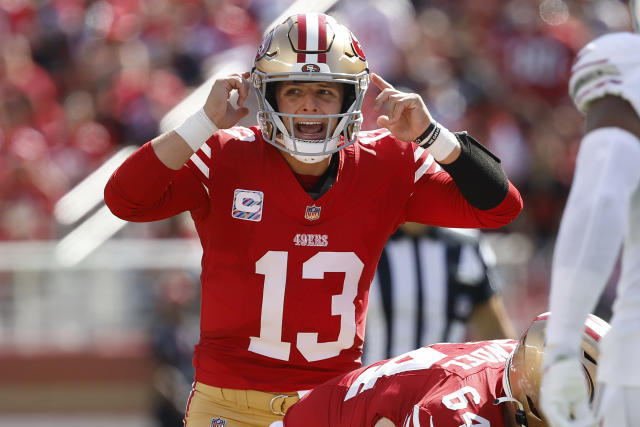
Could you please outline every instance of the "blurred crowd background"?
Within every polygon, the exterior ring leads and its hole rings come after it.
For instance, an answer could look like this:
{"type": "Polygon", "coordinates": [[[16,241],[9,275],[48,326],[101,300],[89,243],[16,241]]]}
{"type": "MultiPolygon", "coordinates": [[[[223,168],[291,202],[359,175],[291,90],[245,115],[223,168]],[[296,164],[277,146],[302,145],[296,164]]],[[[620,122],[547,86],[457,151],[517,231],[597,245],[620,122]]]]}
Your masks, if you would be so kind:
{"type": "MultiPolygon", "coordinates": [[[[209,76],[212,68],[228,60],[224,53],[243,48],[252,53],[260,43],[265,28],[293,2],[283,0],[0,0],[0,246],[10,253],[30,243],[57,242],[73,229],[54,216],[56,203],[121,148],[141,145],[159,132],[161,119],[209,76]]],[[[568,75],[574,55],[587,41],[605,32],[631,29],[626,3],[619,0],[394,0],[341,0],[329,11],[357,34],[373,70],[398,87],[420,93],[436,119],[452,130],[466,130],[496,153],[523,197],[526,207],[518,219],[506,228],[488,234],[505,278],[504,300],[518,327],[546,308],[551,250],[572,177],[575,157],[582,134],[583,120],[567,96],[568,75]]],[[[171,412],[171,403],[179,410],[191,374],[190,355],[197,332],[199,284],[196,252],[192,268],[119,268],[118,251],[107,258],[114,268],[49,269],[0,267],[0,425],[18,425],[19,413],[119,410],[134,414],[155,411],[157,420],[172,420],[181,415],[171,412]],[[96,380],[106,385],[91,401],[88,391],[96,380]],[[52,398],[61,389],[69,398],[52,398]]],[[[149,224],[128,224],[111,240],[166,242],[168,250],[195,236],[188,216],[149,224]]],[[[376,115],[371,109],[376,92],[371,89],[365,104],[365,129],[374,128],[376,115]]],[[[157,425],[149,417],[140,415],[131,425],[157,425]]],[[[606,300],[600,313],[606,317],[606,300]]]]}

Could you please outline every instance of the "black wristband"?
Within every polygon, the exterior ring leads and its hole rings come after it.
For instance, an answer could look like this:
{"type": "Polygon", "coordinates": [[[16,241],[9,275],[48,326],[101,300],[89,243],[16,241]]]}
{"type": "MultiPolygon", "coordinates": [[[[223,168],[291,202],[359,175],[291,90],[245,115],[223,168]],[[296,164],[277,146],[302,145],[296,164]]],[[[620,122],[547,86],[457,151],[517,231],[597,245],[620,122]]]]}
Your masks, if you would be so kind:
{"type": "Polygon", "coordinates": [[[432,121],[423,133],[413,141],[413,142],[422,147],[422,146],[427,145],[427,146],[432,144],[435,139],[429,140],[429,137],[437,126],[435,121],[432,121]]]}

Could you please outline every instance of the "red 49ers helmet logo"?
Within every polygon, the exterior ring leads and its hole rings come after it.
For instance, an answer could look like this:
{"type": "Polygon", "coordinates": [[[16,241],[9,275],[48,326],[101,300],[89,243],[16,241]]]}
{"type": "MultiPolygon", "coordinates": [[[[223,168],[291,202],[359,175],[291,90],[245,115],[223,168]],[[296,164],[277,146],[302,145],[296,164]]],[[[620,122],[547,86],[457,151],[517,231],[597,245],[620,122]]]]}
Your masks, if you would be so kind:
{"type": "Polygon", "coordinates": [[[366,59],[365,55],[359,42],[355,35],[351,32],[351,40],[353,48],[358,57],[362,60],[365,61],[366,59]]]}
{"type": "Polygon", "coordinates": [[[305,72],[320,72],[320,67],[316,64],[309,63],[302,66],[302,71],[305,72]]]}
{"type": "Polygon", "coordinates": [[[272,29],[262,42],[256,54],[255,61],[257,61],[261,59],[265,55],[269,48],[273,37],[274,31],[272,29]]]}

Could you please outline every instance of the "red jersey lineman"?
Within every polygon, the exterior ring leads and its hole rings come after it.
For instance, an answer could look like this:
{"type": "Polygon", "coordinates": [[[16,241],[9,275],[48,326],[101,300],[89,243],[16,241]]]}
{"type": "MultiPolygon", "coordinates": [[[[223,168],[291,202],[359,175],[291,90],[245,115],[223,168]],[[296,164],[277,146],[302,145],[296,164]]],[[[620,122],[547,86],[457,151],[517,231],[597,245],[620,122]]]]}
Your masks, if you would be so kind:
{"type": "MultiPolygon", "coordinates": [[[[476,426],[507,427],[525,426],[534,427],[549,427],[539,408],[540,397],[539,387],[542,371],[541,366],[544,353],[544,333],[550,313],[544,313],[536,317],[518,341],[506,340],[437,344],[420,348],[388,360],[375,363],[335,378],[315,388],[289,409],[283,421],[274,422],[271,427],[357,427],[420,427],[453,427],[476,426]]],[[[580,360],[584,375],[583,380],[593,396],[599,351],[599,340],[609,329],[607,322],[590,314],[584,325],[581,342],[580,360]]]]}
{"type": "Polygon", "coordinates": [[[388,360],[364,367],[332,380],[316,388],[289,409],[284,419],[284,427],[299,426],[310,427],[373,426],[382,418],[388,419],[396,426],[455,427],[471,425],[504,426],[503,406],[494,404],[495,399],[504,396],[502,381],[506,361],[518,342],[511,340],[497,340],[455,344],[436,344],[420,348],[388,360]]]}
{"type": "Polygon", "coordinates": [[[113,174],[105,190],[105,202],[116,215],[129,221],[151,221],[190,211],[203,247],[202,272],[201,336],[194,355],[196,383],[187,411],[187,426],[264,424],[280,417],[297,398],[296,391],[308,389],[360,365],[368,291],[385,241],[400,224],[410,221],[449,227],[500,227],[512,221],[523,207],[520,195],[508,180],[497,159],[466,133],[454,134],[433,120],[419,95],[401,92],[368,70],[363,51],[351,32],[326,15],[303,14],[290,17],[267,35],[256,56],[253,73],[235,74],[215,81],[204,107],[174,130],[161,135],[139,149],[113,174]],[[382,90],[375,103],[389,112],[379,117],[380,131],[360,132],[362,99],[370,81],[382,90]],[[257,95],[259,127],[246,128],[233,126],[249,111],[242,106],[252,85],[257,95]],[[237,90],[239,109],[229,103],[230,91],[237,90]]]}

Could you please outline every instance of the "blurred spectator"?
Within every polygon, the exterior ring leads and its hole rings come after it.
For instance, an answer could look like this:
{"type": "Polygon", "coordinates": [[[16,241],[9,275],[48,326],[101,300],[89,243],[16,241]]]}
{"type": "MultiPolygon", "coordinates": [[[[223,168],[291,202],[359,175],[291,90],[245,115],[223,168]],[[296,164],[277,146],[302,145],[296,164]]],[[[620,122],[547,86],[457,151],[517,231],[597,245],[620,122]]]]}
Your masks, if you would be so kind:
{"type": "Polygon", "coordinates": [[[156,134],[159,120],[187,94],[187,85],[198,85],[206,72],[200,67],[209,56],[239,44],[254,44],[262,38],[256,19],[252,14],[251,1],[213,1],[195,0],[186,3],[174,0],[148,1],[101,0],[89,3],[77,0],[39,2],[0,2],[0,167],[0,239],[50,239],[58,237],[57,225],[51,220],[53,206],[60,197],[105,161],[121,144],[141,144],[156,134]]]}

